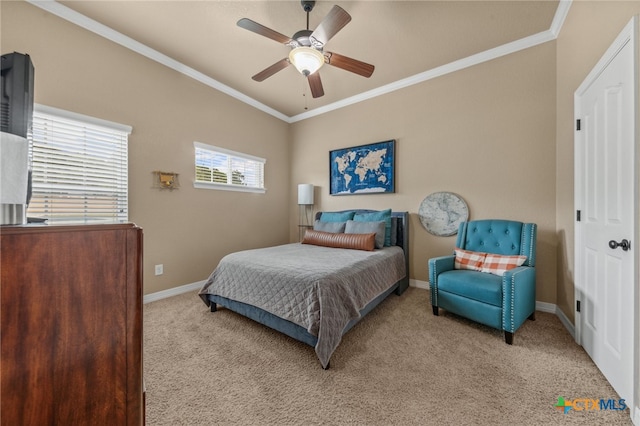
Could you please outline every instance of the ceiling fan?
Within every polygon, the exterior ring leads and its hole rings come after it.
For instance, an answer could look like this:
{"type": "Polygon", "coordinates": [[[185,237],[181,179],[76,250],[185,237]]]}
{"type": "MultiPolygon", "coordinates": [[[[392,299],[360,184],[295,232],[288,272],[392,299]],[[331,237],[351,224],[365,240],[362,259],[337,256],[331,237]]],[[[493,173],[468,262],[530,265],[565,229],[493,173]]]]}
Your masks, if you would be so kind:
{"type": "Polygon", "coordinates": [[[290,64],[294,65],[298,71],[306,77],[309,83],[313,99],[325,95],[318,71],[325,63],[368,78],[374,71],[375,66],[339,54],[322,50],[326,43],[351,20],[351,16],[342,8],[335,5],[314,31],[309,30],[309,14],[315,5],[315,1],[309,1],[301,0],[302,9],[307,13],[307,28],[296,32],[293,36],[289,37],[246,18],[241,19],[237,22],[238,26],[291,47],[288,57],[281,60],[254,75],[251,79],[260,82],[285,68],[290,64]]]}

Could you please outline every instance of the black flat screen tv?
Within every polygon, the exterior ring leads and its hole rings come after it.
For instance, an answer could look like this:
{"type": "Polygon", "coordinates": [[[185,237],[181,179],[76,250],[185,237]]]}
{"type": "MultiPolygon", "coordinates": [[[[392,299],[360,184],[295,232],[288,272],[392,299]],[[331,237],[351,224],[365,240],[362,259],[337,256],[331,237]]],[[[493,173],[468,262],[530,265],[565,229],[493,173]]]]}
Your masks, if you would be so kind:
{"type": "Polygon", "coordinates": [[[32,126],[34,99],[34,67],[28,54],[15,53],[3,54],[1,57],[1,106],[0,131],[13,134],[26,138],[31,131],[32,126]]]}

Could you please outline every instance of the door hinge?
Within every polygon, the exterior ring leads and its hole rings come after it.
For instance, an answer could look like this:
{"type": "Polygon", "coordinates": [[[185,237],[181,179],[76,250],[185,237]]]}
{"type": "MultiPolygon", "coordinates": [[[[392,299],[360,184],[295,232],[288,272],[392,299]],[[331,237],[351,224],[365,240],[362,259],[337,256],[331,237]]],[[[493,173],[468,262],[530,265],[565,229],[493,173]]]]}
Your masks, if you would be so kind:
{"type": "Polygon", "coordinates": [[[576,121],[576,130],[579,131],[581,130],[581,121],[582,120],[578,119],[576,121]]]}
{"type": "Polygon", "coordinates": [[[581,312],[581,305],[579,300],[577,301],[576,302],[576,310],[577,312],[581,312]]]}
{"type": "Polygon", "coordinates": [[[578,210],[576,212],[576,221],[581,221],[581,212],[582,211],[578,210]]]}

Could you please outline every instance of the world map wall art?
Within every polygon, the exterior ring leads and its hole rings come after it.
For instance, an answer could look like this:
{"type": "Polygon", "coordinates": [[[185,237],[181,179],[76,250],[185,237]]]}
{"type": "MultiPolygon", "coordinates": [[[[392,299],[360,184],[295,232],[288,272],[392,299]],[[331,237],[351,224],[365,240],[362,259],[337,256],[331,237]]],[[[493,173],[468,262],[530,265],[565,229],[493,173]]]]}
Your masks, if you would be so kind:
{"type": "Polygon", "coordinates": [[[395,193],[395,140],[381,142],[330,151],[330,195],[344,195],[378,193],[395,193]]]}

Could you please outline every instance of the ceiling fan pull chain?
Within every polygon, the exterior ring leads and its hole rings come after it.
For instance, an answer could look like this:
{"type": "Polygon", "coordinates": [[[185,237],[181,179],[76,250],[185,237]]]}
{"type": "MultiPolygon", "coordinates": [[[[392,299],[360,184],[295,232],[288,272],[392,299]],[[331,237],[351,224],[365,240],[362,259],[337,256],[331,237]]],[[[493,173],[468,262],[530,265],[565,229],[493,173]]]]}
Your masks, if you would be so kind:
{"type": "Polygon", "coordinates": [[[302,85],[302,95],[304,99],[304,110],[307,111],[308,109],[308,104],[307,87],[308,87],[307,83],[306,78],[305,78],[302,85]]]}

